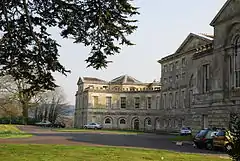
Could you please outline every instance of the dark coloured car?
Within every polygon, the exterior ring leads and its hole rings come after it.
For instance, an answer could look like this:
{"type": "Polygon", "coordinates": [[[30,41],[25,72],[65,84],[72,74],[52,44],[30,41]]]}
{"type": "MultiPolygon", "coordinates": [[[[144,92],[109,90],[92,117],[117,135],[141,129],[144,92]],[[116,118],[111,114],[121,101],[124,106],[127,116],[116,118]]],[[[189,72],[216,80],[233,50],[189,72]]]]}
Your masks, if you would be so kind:
{"type": "Polygon", "coordinates": [[[208,129],[203,129],[199,131],[195,136],[193,140],[194,144],[194,146],[201,149],[204,148],[210,150],[214,149],[213,148],[213,137],[216,135],[217,131],[216,130],[208,129]]]}
{"type": "Polygon", "coordinates": [[[51,127],[56,128],[65,128],[65,124],[63,123],[55,123],[51,125],[53,126],[51,127]]]}

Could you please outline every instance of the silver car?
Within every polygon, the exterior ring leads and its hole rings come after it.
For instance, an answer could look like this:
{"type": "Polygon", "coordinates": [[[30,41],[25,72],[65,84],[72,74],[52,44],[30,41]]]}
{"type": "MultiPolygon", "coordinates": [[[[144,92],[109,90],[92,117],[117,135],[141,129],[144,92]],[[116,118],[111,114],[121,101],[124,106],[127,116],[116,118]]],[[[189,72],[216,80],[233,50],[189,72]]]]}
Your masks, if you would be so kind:
{"type": "Polygon", "coordinates": [[[101,125],[97,123],[91,123],[84,125],[84,128],[87,129],[102,129],[102,125],[101,125]]]}

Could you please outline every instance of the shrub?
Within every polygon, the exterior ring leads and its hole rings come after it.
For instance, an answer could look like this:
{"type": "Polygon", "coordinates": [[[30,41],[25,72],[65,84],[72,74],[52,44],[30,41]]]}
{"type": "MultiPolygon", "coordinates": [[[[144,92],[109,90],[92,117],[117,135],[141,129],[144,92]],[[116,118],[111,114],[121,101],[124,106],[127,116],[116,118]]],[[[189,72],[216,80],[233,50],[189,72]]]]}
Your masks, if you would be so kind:
{"type": "Polygon", "coordinates": [[[240,117],[236,114],[232,114],[230,120],[231,118],[230,123],[230,131],[232,136],[233,148],[231,151],[228,151],[228,154],[232,157],[234,161],[240,161],[240,117]]]}

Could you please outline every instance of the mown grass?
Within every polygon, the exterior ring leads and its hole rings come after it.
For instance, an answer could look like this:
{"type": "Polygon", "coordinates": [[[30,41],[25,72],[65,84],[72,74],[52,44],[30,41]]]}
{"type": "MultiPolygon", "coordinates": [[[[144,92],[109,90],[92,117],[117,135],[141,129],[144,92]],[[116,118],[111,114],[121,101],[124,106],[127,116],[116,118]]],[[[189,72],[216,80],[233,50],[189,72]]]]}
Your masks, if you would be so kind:
{"type": "Polygon", "coordinates": [[[0,125],[0,139],[13,138],[23,138],[30,137],[33,135],[25,133],[17,128],[15,125],[0,125]]]}
{"type": "Polygon", "coordinates": [[[192,141],[193,140],[193,136],[190,135],[186,136],[179,136],[181,135],[177,136],[169,139],[172,141],[192,141]]]}
{"type": "Polygon", "coordinates": [[[114,134],[127,134],[125,135],[130,134],[128,135],[133,134],[142,134],[143,132],[136,131],[132,131],[116,130],[107,130],[103,129],[99,130],[85,129],[56,129],[53,131],[64,132],[75,132],[90,133],[99,133],[114,134]]]}
{"type": "Polygon", "coordinates": [[[217,156],[203,155],[172,152],[160,150],[154,150],[140,149],[128,148],[106,147],[79,146],[50,145],[16,145],[10,144],[8,145],[0,145],[0,160],[4,161],[7,160],[15,161],[13,160],[22,161],[163,161],[161,160],[170,161],[230,161],[230,159],[221,158],[217,156]]]}

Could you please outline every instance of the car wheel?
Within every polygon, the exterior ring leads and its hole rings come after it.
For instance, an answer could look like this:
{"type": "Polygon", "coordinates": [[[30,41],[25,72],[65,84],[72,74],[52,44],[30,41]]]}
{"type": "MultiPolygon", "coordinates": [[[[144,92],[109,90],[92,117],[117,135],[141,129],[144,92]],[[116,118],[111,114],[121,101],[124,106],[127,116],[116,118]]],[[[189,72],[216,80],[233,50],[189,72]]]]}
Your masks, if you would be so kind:
{"type": "Polygon", "coordinates": [[[232,144],[226,144],[225,147],[226,152],[227,151],[231,151],[233,148],[232,144]]]}
{"type": "Polygon", "coordinates": [[[84,129],[87,129],[86,125],[85,127],[84,125],[84,129]]]}
{"type": "Polygon", "coordinates": [[[209,150],[213,150],[213,146],[212,143],[207,143],[206,145],[206,149],[209,150]]]}

